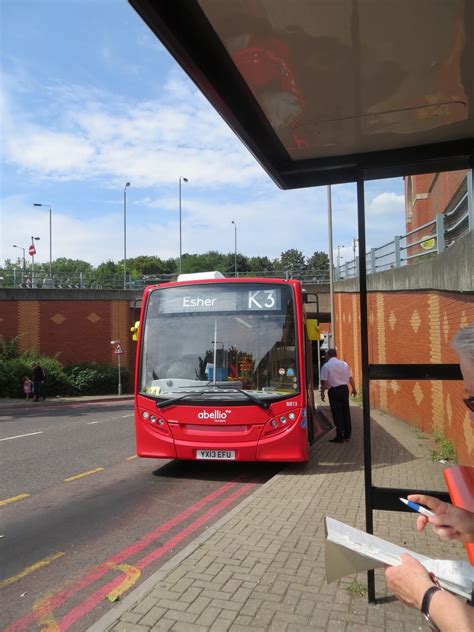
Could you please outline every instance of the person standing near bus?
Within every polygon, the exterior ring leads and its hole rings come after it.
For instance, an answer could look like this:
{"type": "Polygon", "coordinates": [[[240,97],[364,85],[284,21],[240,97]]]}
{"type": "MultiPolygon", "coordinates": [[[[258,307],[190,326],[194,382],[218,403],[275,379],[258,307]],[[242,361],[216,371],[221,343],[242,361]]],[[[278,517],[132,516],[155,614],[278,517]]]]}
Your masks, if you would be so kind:
{"type": "Polygon", "coordinates": [[[39,363],[35,362],[32,364],[33,380],[33,401],[38,403],[40,397],[45,400],[44,390],[45,374],[44,370],[39,363]]]}
{"type": "Polygon", "coordinates": [[[324,403],[326,390],[328,390],[329,400],[333,420],[336,427],[336,437],[330,440],[330,442],[341,443],[350,439],[352,428],[349,401],[349,390],[348,385],[350,384],[352,391],[352,395],[355,396],[357,392],[350,367],[347,363],[337,358],[337,354],[336,349],[332,348],[327,351],[327,360],[321,369],[321,399],[324,403]]]}

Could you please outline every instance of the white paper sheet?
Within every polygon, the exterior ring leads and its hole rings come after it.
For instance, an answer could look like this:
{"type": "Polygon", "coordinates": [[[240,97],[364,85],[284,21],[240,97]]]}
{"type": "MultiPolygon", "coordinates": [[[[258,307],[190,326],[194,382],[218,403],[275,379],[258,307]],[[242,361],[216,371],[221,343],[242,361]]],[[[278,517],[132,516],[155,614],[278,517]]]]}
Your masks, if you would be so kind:
{"type": "Polygon", "coordinates": [[[327,537],[325,546],[326,578],[328,583],[349,575],[386,566],[400,565],[400,553],[408,553],[418,560],[429,572],[433,572],[442,587],[467,599],[471,599],[474,588],[474,568],[466,561],[434,560],[355,528],[329,517],[325,517],[325,524],[327,537]]]}

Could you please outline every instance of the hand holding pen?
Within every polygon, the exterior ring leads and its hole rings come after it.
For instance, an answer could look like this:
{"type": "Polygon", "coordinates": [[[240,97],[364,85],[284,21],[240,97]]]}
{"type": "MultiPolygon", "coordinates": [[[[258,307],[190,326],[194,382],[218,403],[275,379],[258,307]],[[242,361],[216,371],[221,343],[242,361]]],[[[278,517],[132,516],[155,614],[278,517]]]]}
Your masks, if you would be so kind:
{"type": "Polygon", "coordinates": [[[454,506],[431,496],[416,494],[412,494],[407,497],[409,502],[427,506],[417,510],[420,514],[417,520],[417,530],[421,533],[429,522],[432,526],[434,531],[442,540],[451,540],[456,539],[464,543],[474,542],[474,513],[454,506]]]}

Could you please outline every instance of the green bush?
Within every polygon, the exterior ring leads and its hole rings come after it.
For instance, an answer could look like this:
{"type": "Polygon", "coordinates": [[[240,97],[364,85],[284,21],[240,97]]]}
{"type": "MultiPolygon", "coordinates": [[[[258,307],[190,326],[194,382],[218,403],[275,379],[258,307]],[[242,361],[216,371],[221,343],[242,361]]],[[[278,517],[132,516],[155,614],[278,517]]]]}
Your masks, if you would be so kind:
{"type": "MultiPolygon", "coordinates": [[[[0,397],[15,398],[23,398],[23,376],[32,377],[32,363],[37,362],[44,368],[46,378],[44,390],[46,397],[81,395],[94,395],[117,394],[118,374],[117,367],[93,362],[63,367],[57,359],[41,355],[34,351],[30,351],[22,353],[18,352],[18,337],[0,344],[0,397]]],[[[129,371],[125,366],[121,371],[122,392],[129,392],[129,371]]]]}
{"type": "Polygon", "coordinates": [[[25,353],[16,357],[5,360],[2,356],[0,359],[0,392],[3,397],[18,398],[24,397],[23,390],[23,377],[26,376],[32,377],[32,362],[36,361],[44,368],[46,378],[44,390],[47,397],[52,396],[61,395],[63,396],[75,394],[75,390],[68,377],[57,359],[44,356],[40,356],[33,353],[25,353]]]}
{"type": "MultiPolygon", "coordinates": [[[[118,371],[116,367],[110,365],[95,363],[83,363],[78,365],[72,365],[66,368],[65,371],[71,383],[80,395],[116,394],[118,386],[118,371]]],[[[129,372],[127,368],[121,368],[121,380],[123,392],[128,392],[129,386],[129,372]]]]}

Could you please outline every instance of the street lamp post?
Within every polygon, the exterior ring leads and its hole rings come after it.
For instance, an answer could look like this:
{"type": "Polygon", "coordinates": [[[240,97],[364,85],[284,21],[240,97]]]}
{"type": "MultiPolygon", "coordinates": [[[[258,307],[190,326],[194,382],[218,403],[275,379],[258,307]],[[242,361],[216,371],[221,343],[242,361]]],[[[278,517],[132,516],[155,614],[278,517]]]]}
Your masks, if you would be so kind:
{"type": "Polygon", "coordinates": [[[52,210],[50,205],[39,203],[34,203],[33,206],[40,207],[45,207],[49,208],[49,276],[50,284],[52,281],[52,210]]]}
{"type": "Polygon", "coordinates": [[[13,247],[18,248],[22,250],[22,283],[26,282],[25,281],[26,271],[26,261],[25,254],[26,248],[17,245],[13,245],[13,247]]]}
{"type": "Polygon", "coordinates": [[[236,279],[238,275],[237,270],[237,226],[235,221],[231,219],[231,222],[234,226],[234,270],[236,279]]]}
{"type": "Polygon", "coordinates": [[[35,287],[35,275],[34,260],[34,256],[36,252],[35,246],[34,243],[35,240],[40,240],[40,237],[31,236],[31,241],[30,252],[32,260],[32,267],[31,284],[31,288],[35,287]]]}
{"type": "Polygon", "coordinates": [[[188,178],[181,176],[179,178],[179,269],[180,275],[182,272],[182,217],[181,196],[181,181],[188,182],[188,178]]]}
{"type": "Polygon", "coordinates": [[[123,193],[123,199],[124,221],[124,285],[123,289],[125,290],[127,288],[126,277],[126,191],[129,186],[130,188],[130,182],[126,182],[123,193]]]}
{"type": "Polygon", "coordinates": [[[333,242],[332,219],[332,205],[331,186],[328,184],[327,191],[328,213],[329,252],[329,270],[330,292],[330,328],[331,328],[328,348],[335,348],[335,328],[334,301],[333,266],[333,242]]]}

